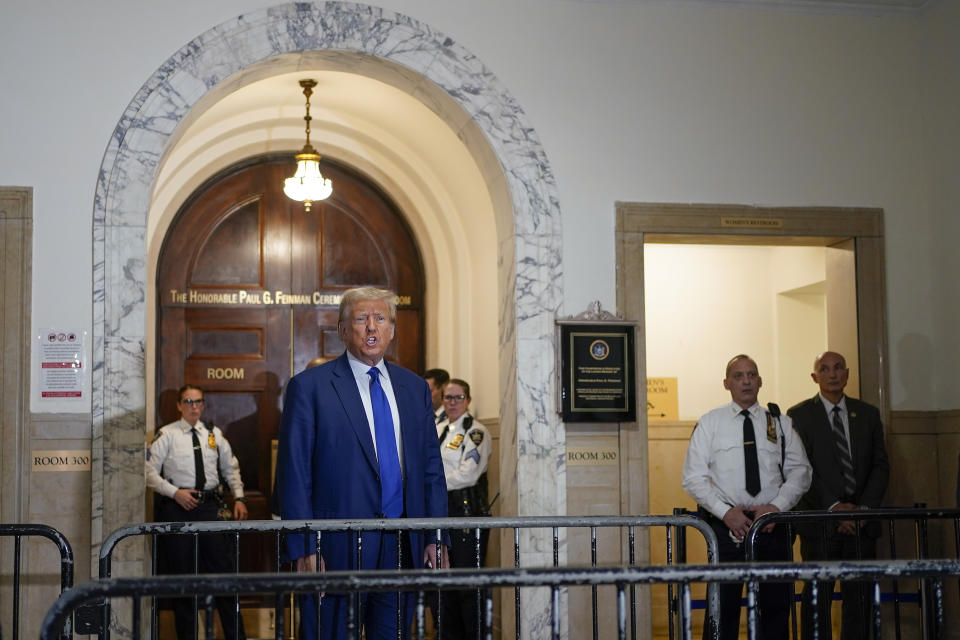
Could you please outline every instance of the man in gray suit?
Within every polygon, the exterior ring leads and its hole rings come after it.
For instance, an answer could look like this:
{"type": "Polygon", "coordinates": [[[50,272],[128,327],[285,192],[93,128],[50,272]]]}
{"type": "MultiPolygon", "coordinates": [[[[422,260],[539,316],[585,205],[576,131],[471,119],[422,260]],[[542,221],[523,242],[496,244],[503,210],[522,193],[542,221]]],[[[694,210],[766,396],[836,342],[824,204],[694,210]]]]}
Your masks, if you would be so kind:
{"type": "MultiPolygon", "coordinates": [[[[821,389],[817,395],[789,409],[788,414],[802,439],[813,470],[813,479],[809,490],[796,506],[797,510],[845,511],[879,507],[888,484],[889,465],[884,443],[883,428],[878,408],[843,394],[849,375],[844,356],[828,350],[816,358],[811,376],[821,389]]],[[[881,532],[878,521],[859,526],[852,520],[838,523],[799,525],[803,560],[811,561],[857,559],[858,537],[861,559],[876,558],[876,539],[881,532]]],[[[870,604],[869,584],[846,581],[842,585],[842,636],[844,640],[869,638],[870,604]]],[[[818,604],[819,638],[830,638],[833,582],[820,582],[818,604]]],[[[809,583],[804,589],[801,609],[804,639],[813,636],[809,583]]]]}

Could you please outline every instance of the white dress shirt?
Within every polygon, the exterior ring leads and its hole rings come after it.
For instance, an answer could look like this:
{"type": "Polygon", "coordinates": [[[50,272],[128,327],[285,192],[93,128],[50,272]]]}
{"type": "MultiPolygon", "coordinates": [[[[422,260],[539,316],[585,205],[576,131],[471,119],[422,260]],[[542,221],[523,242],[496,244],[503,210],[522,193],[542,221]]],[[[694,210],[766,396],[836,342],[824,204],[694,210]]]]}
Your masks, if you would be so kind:
{"type": "Polygon", "coordinates": [[[826,412],[828,422],[832,428],[833,422],[833,412],[834,406],[839,407],[839,414],[843,427],[847,448],[852,460],[852,454],[848,412],[846,408],[845,396],[842,396],[840,401],[835,405],[825,398],[822,394],[818,394],[826,412]]]}
{"type": "MultiPolygon", "coordinates": [[[[347,358],[354,376],[362,400],[375,450],[377,446],[376,435],[370,391],[371,377],[368,373],[371,366],[361,361],[347,351],[347,358]]],[[[394,431],[401,469],[403,473],[403,459],[402,440],[400,436],[400,418],[395,396],[385,362],[382,358],[375,366],[380,372],[379,379],[390,406],[393,421],[394,431]]]]}
{"type": "Polygon", "coordinates": [[[732,402],[707,413],[700,419],[691,437],[684,465],[682,483],[685,490],[702,506],[721,520],[730,507],[772,504],[782,511],[790,510],[811,485],[812,471],[800,438],[793,428],[789,416],[773,418],[757,403],[748,409],[754,427],[761,484],[761,491],[754,497],[746,491],[745,474],[742,407],[732,402]]]}

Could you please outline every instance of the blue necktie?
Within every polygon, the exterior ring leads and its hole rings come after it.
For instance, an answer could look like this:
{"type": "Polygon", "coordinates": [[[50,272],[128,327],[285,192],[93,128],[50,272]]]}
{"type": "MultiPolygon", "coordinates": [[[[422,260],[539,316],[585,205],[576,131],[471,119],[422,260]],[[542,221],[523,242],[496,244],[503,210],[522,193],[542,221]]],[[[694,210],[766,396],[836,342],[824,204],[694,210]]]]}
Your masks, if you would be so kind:
{"type": "Polygon", "coordinates": [[[391,409],[379,379],[379,370],[373,366],[367,373],[371,377],[370,392],[381,484],[381,509],[384,516],[390,518],[400,517],[403,513],[403,495],[402,480],[391,409]]]}

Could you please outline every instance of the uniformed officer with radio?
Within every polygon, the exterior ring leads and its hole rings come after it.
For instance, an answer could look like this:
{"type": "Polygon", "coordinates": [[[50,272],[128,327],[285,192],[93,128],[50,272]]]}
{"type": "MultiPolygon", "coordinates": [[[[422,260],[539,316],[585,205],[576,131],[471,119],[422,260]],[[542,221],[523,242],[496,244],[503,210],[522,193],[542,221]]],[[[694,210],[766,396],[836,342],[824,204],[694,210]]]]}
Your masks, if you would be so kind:
{"type": "MultiPolygon", "coordinates": [[[[453,517],[473,517],[489,515],[486,471],[492,449],[490,436],[485,426],[475,420],[468,410],[471,399],[469,385],[465,380],[453,378],[443,386],[443,403],[446,419],[438,425],[442,459],[448,494],[448,516],[453,517]]],[[[441,620],[443,638],[476,638],[480,620],[475,591],[446,591],[442,593],[441,620]]],[[[478,566],[474,529],[458,529],[451,532],[450,565],[454,568],[470,568],[478,566]]],[[[479,566],[483,566],[489,534],[488,528],[481,530],[479,566]]]]}
{"type": "MultiPolygon", "coordinates": [[[[245,520],[248,516],[238,462],[228,442],[218,427],[205,425],[200,419],[204,405],[203,390],[188,383],[179,389],[177,406],[181,416],[180,420],[161,427],[146,453],[145,478],[147,487],[155,491],[158,520],[166,522],[211,521],[221,519],[245,520]],[[234,498],[232,513],[222,513],[221,478],[229,486],[234,498]]],[[[199,536],[198,569],[200,573],[231,573],[235,571],[233,563],[232,540],[225,534],[207,534],[199,536]]],[[[192,536],[176,535],[163,539],[163,560],[170,574],[194,573],[194,540],[192,536]]],[[[221,597],[215,599],[227,640],[245,638],[243,623],[235,607],[235,598],[221,597]]],[[[196,627],[196,618],[192,598],[173,598],[177,638],[193,638],[196,627]]]]}
{"type": "MultiPolygon", "coordinates": [[[[764,513],[790,510],[810,486],[812,473],[801,439],[794,430],[789,417],[782,416],[773,403],[766,410],[756,401],[763,382],[753,359],[741,354],[728,361],[723,386],[730,392],[732,402],[708,412],[699,421],[691,437],[683,470],[683,487],[699,504],[698,514],[710,524],[718,538],[720,562],[744,562],[744,539],[755,519],[764,513]]],[[[781,640],[788,637],[790,583],[761,583],[758,595],[760,619],[758,637],[762,640],[781,640]]],[[[742,584],[720,584],[720,636],[722,640],[735,640],[739,635],[742,584]]],[[[790,560],[791,543],[784,525],[765,527],[757,539],[755,559],[761,561],[790,560]]],[[[705,625],[704,638],[708,637],[709,625],[705,625]]]]}

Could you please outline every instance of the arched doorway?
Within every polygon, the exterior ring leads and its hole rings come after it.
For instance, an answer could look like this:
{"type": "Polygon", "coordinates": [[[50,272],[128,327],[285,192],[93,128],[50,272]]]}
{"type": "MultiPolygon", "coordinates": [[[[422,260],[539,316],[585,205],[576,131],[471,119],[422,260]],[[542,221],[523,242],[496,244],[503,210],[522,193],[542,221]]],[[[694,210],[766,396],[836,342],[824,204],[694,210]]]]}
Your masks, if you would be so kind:
{"type": "Polygon", "coordinates": [[[222,427],[240,463],[251,519],[269,519],[273,472],[271,452],[280,417],[280,394],[291,376],[303,370],[314,357],[337,357],[344,349],[337,333],[339,295],[352,286],[370,285],[389,288],[400,293],[396,337],[386,356],[413,371],[423,370],[421,306],[423,298],[422,266],[419,251],[403,216],[378,186],[356,171],[324,160],[323,173],[334,181],[334,194],[308,211],[282,193],[283,178],[293,173],[293,164],[288,156],[255,158],[228,169],[201,186],[184,205],[165,238],[157,270],[158,309],[157,356],[157,426],[176,419],[176,389],[188,382],[206,390],[204,420],[222,427]]]}
{"type": "MultiPolygon", "coordinates": [[[[486,220],[495,232],[479,259],[493,266],[463,282],[489,284],[489,301],[461,294],[465,304],[430,303],[456,327],[456,318],[489,309],[494,318],[477,329],[489,329],[493,339],[471,353],[495,360],[496,380],[487,387],[496,391],[499,422],[503,425],[501,512],[520,515],[565,512],[564,431],[556,414],[554,319],[562,312],[562,222],[555,178],[547,155],[519,102],[485,65],[451,36],[412,17],[363,4],[326,2],[284,4],[247,13],[219,24],[172,54],[145,82],[123,114],[106,147],[93,204],[94,265],[93,269],[92,424],[93,439],[91,548],[94,560],[105,535],[124,524],[141,520],[144,510],[142,447],[129,445],[144,438],[153,383],[150,362],[153,289],[151,241],[156,230],[152,214],[159,170],[179,138],[179,126],[191,121],[225,94],[260,78],[299,69],[332,69],[370,78],[395,88],[431,111],[459,141],[469,158],[469,180],[441,175],[451,164],[449,157],[410,157],[408,148],[373,149],[378,161],[392,161],[409,175],[405,190],[388,189],[404,209],[408,200],[430,203],[450,221],[486,220]],[[461,206],[449,200],[450,191],[466,183],[477,186],[461,206]],[[423,181],[426,170],[440,179],[423,181]]],[[[393,175],[379,175],[366,165],[373,144],[389,143],[389,136],[342,121],[336,133],[350,133],[356,149],[348,160],[386,185],[393,175]]],[[[523,565],[550,562],[549,544],[523,540],[523,565]]],[[[549,597],[536,595],[528,603],[529,616],[547,621],[549,597]]],[[[121,558],[127,571],[139,572],[144,556],[135,548],[121,558]]],[[[465,245],[476,242],[476,232],[447,233],[443,240],[463,238],[465,245]]],[[[207,157],[187,152],[182,163],[189,170],[207,157]]],[[[241,157],[262,151],[262,138],[247,145],[241,157]]],[[[439,278],[448,265],[429,260],[426,265],[439,278]]],[[[292,153],[303,143],[299,134],[283,149],[292,153]]],[[[436,224],[414,225],[419,238],[436,224]]],[[[450,345],[471,343],[456,339],[450,330],[450,345]]],[[[418,136],[426,145],[435,137],[418,136]]]]}

